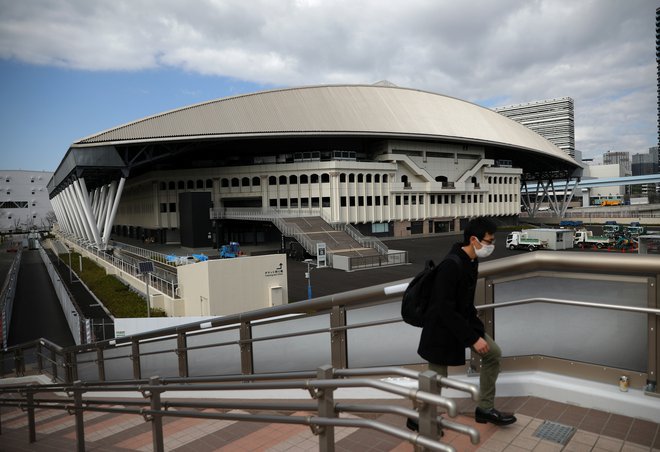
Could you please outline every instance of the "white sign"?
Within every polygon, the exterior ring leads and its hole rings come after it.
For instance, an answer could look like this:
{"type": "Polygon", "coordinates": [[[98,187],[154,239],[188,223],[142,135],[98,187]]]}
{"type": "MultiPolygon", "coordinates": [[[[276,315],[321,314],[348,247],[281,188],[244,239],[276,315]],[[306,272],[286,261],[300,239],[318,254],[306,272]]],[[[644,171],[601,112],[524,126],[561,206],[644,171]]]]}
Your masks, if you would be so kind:
{"type": "Polygon", "coordinates": [[[317,243],[316,247],[317,253],[317,268],[325,267],[327,266],[326,245],[325,243],[321,242],[317,243]]]}

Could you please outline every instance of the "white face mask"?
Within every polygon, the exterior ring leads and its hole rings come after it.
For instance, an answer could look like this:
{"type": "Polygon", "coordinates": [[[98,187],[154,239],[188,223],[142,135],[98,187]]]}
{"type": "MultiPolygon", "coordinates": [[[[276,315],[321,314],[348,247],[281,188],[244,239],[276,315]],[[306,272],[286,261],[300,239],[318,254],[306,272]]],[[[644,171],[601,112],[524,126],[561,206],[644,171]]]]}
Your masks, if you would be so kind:
{"type": "Polygon", "coordinates": [[[484,244],[480,242],[481,243],[482,247],[478,249],[473,245],[473,248],[475,253],[477,257],[481,258],[485,258],[491,255],[495,248],[495,244],[484,244]]]}

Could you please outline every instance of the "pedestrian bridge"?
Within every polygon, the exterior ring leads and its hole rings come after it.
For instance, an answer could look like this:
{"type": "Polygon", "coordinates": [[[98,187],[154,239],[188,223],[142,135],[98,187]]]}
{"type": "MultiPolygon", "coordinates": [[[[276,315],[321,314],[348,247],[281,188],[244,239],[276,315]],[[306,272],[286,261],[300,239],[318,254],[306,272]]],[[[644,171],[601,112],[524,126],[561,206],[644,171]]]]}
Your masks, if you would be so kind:
{"type": "MultiPolygon", "coordinates": [[[[401,294],[408,279],[287,305],[244,313],[133,336],[63,349],[42,339],[1,351],[2,376],[47,375],[53,384],[28,385],[14,381],[0,391],[3,417],[10,406],[25,408],[25,442],[39,442],[39,412],[64,410],[72,415],[70,440],[82,451],[92,435],[98,413],[131,415],[152,427],[146,432],[152,450],[174,449],[167,422],[172,419],[202,419],[243,424],[268,423],[309,426],[313,436],[312,448],[333,451],[345,429],[376,432],[409,447],[416,445],[435,450],[457,450],[460,439],[475,449],[494,432],[481,430],[461,414],[460,404],[475,397],[479,368],[478,355],[466,354],[466,365],[445,379],[426,371],[416,351],[420,330],[404,324],[399,315],[401,294]],[[403,428],[406,417],[419,418],[420,433],[410,433],[403,428]],[[446,437],[437,437],[438,427],[446,431],[446,437]]],[[[533,397],[556,402],[570,401],[585,411],[632,419],[627,435],[636,421],[656,427],[660,420],[660,401],[657,384],[660,357],[659,260],[654,256],[568,252],[537,252],[481,263],[475,301],[488,331],[504,350],[503,372],[498,385],[499,398],[533,397]],[[620,390],[619,379],[627,376],[631,388],[625,393],[620,390]]],[[[589,415],[582,415],[580,429],[589,415]]]]}

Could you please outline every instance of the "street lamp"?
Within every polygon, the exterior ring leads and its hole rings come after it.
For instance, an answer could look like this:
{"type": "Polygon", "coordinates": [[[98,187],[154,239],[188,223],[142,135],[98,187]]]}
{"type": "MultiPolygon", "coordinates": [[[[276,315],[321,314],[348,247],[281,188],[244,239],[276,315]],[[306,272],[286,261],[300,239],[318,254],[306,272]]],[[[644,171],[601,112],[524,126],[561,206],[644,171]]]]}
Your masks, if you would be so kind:
{"type": "Polygon", "coordinates": [[[303,262],[307,264],[307,271],[305,274],[305,278],[307,279],[308,299],[312,299],[311,275],[311,272],[312,268],[315,264],[313,259],[305,259],[303,262]]]}

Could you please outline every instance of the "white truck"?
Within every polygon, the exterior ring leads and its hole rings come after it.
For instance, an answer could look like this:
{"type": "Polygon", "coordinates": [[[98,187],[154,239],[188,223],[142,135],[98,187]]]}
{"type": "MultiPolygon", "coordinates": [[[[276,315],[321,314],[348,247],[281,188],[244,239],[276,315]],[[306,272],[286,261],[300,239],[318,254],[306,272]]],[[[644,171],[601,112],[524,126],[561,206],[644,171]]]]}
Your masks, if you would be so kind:
{"type": "Polygon", "coordinates": [[[529,251],[533,251],[538,249],[542,249],[547,247],[547,241],[542,239],[529,237],[527,231],[514,231],[509,233],[506,240],[506,247],[511,250],[520,249],[525,249],[529,251]]]}
{"type": "Polygon", "coordinates": [[[574,240],[574,245],[578,247],[584,248],[592,246],[595,246],[600,249],[610,246],[614,243],[612,238],[605,236],[597,236],[593,235],[593,231],[589,230],[579,230],[575,231],[574,240]]]}

